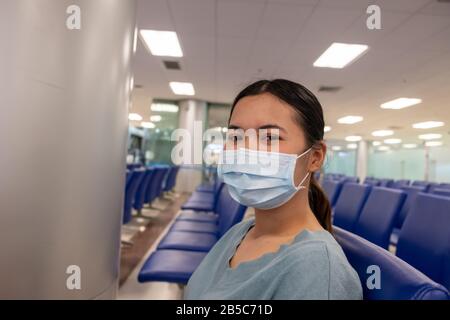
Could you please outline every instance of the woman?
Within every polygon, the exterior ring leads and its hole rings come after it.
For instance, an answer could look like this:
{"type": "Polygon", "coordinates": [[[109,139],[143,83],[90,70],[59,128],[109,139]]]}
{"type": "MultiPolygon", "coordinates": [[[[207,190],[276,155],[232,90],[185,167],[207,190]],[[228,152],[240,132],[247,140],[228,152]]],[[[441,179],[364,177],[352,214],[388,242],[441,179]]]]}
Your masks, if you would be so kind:
{"type": "Polygon", "coordinates": [[[330,205],[325,195],[316,182],[312,173],[321,169],[326,153],[326,146],[323,141],[324,123],[322,107],[314,95],[307,89],[299,84],[286,80],[262,80],[248,86],[235,99],[230,113],[228,136],[219,173],[228,187],[231,196],[242,204],[255,208],[255,217],[237,224],[224,235],[207,255],[190,279],[185,292],[185,299],[362,299],[362,289],[356,272],[349,264],[342,250],[331,234],[332,230],[330,205]],[[256,132],[256,145],[247,132],[256,132]],[[253,156],[258,161],[250,163],[253,156]]]}

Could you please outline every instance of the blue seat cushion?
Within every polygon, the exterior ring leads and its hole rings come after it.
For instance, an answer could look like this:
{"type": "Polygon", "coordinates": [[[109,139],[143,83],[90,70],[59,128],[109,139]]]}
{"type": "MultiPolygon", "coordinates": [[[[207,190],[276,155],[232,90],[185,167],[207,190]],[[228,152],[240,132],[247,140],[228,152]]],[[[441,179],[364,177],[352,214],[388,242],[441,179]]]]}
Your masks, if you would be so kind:
{"type": "Polygon", "coordinates": [[[214,203],[215,199],[214,193],[204,192],[195,192],[188,198],[187,202],[209,202],[214,203]]]}
{"type": "Polygon", "coordinates": [[[215,234],[218,234],[219,230],[218,225],[215,223],[206,222],[190,221],[175,221],[172,226],[170,230],[173,231],[180,231],[199,232],[215,234]]]}
{"type": "Polygon", "coordinates": [[[186,202],[180,207],[184,210],[204,211],[214,211],[214,205],[213,203],[197,202],[186,202]]]}
{"type": "Polygon", "coordinates": [[[187,284],[190,277],[206,255],[205,252],[186,251],[178,250],[157,250],[151,254],[139,272],[138,279],[139,282],[155,281],[160,281],[178,283],[187,284]]]}
{"type": "Polygon", "coordinates": [[[214,193],[215,189],[214,191],[214,185],[210,185],[204,184],[206,185],[201,185],[196,188],[196,191],[203,192],[207,192],[214,193]]]}
{"type": "Polygon", "coordinates": [[[186,250],[208,252],[214,245],[217,242],[218,238],[217,236],[209,233],[187,232],[183,231],[170,231],[161,241],[158,245],[158,249],[171,249],[186,250]]]}
{"type": "Polygon", "coordinates": [[[180,213],[180,214],[177,218],[177,220],[182,221],[198,221],[216,223],[218,220],[218,215],[213,213],[205,212],[199,212],[187,210],[185,211],[180,213]]]}

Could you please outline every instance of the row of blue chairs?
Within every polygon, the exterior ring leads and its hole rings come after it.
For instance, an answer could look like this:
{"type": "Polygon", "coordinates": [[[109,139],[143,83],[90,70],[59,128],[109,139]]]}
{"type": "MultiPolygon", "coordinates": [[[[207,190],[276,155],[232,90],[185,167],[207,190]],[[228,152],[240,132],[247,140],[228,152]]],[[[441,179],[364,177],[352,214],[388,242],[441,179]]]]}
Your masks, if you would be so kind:
{"type": "MultiPolygon", "coordinates": [[[[391,243],[396,245],[396,258],[412,266],[430,278],[428,282],[434,288],[442,289],[437,283],[449,289],[450,285],[450,226],[450,198],[434,194],[424,193],[425,187],[406,186],[400,189],[391,189],[383,187],[374,187],[366,184],[344,183],[338,181],[324,180],[322,186],[333,202],[333,224],[338,234],[345,233],[345,237],[360,237],[378,247],[385,256],[395,260],[393,255],[386,250],[391,243]]],[[[371,252],[367,249],[366,259],[374,259],[376,252],[371,252]]],[[[360,248],[349,247],[344,241],[343,250],[359,250],[360,248]]],[[[411,277],[406,271],[404,274],[411,277]]],[[[397,265],[403,263],[396,261],[397,265]]],[[[354,240],[360,242],[363,240],[354,240]]]]}
{"type": "Polygon", "coordinates": [[[201,186],[197,189],[183,206],[176,218],[170,226],[169,230],[157,245],[157,249],[148,258],[141,269],[138,278],[139,282],[157,281],[172,282],[182,284],[186,284],[192,274],[209,251],[220,238],[234,225],[243,219],[246,207],[241,205],[231,198],[227,187],[219,179],[214,184],[207,186],[201,186]]]}
{"type": "Polygon", "coordinates": [[[134,167],[131,170],[127,168],[123,221],[124,224],[128,223],[132,218],[132,210],[133,208],[139,212],[143,209],[144,205],[148,203],[149,207],[153,201],[158,198],[165,192],[169,192],[175,187],[177,174],[180,166],[158,165],[147,167],[146,166],[134,167]]]}

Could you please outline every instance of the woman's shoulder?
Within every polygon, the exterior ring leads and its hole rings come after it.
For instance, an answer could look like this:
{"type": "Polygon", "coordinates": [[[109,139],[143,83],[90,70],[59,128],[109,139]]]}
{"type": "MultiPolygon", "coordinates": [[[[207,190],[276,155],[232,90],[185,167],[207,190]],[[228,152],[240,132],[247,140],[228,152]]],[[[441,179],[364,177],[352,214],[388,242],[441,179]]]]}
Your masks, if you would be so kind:
{"type": "Polygon", "coordinates": [[[305,262],[309,264],[319,264],[332,269],[335,268],[341,268],[342,265],[351,267],[342,249],[332,235],[332,234],[325,230],[315,231],[304,230],[299,234],[296,237],[293,242],[289,247],[289,254],[286,255],[292,260],[298,263],[301,262],[305,262]]]}

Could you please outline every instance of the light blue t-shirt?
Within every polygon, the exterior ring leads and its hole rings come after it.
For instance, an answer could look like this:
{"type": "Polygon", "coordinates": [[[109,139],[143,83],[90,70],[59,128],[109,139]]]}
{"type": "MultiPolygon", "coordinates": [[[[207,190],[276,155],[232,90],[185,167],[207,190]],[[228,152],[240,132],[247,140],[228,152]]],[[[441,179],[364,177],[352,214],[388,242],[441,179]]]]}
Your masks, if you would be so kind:
{"type": "Polygon", "coordinates": [[[251,300],[290,299],[362,299],[362,290],[360,281],[356,272],[349,264],[340,246],[329,232],[325,231],[312,232],[307,230],[300,232],[291,243],[282,245],[277,252],[265,254],[257,259],[241,263],[235,268],[230,268],[229,263],[242,239],[254,224],[254,219],[249,219],[234,226],[219,240],[203,260],[191,277],[185,290],[184,298],[194,300],[199,299],[232,300],[247,299],[251,300]]]}

